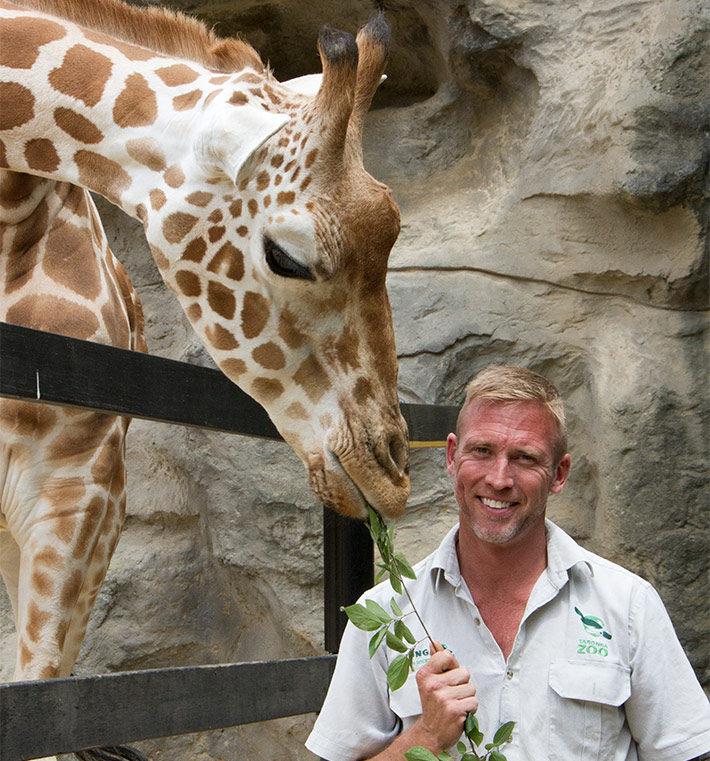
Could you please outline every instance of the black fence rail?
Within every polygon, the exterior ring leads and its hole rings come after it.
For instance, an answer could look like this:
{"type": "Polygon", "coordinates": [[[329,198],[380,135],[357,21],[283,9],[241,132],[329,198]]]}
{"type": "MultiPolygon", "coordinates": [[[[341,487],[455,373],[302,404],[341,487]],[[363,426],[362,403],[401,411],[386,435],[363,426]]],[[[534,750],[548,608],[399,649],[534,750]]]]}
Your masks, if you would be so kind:
{"type": "MultiPolygon", "coordinates": [[[[318,711],[325,695],[334,663],[334,655],[266,662],[165,669],[0,685],[0,761],[19,761],[94,747],[221,728],[318,711]]],[[[40,403],[87,408],[103,412],[277,440],[281,438],[263,408],[217,370],[110,347],[0,322],[0,396],[40,403]]],[[[340,608],[353,602],[373,582],[373,546],[364,525],[324,509],[324,629],[326,650],[334,654],[347,619],[340,608]]],[[[413,447],[443,446],[447,435],[455,427],[457,407],[401,404],[413,447]]]]}
{"type": "Polygon", "coordinates": [[[335,655],[267,662],[147,670],[80,678],[57,679],[0,685],[0,758],[4,761],[22,761],[86,748],[128,743],[140,740],[221,728],[318,711],[323,700],[334,665],[335,655]]]}

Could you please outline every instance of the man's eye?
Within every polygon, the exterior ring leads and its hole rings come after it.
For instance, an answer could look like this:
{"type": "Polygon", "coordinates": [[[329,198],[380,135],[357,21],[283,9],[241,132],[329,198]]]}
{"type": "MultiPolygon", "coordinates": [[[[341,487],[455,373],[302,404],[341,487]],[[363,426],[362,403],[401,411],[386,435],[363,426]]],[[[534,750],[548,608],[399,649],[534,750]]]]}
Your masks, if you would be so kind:
{"type": "Polygon", "coordinates": [[[265,259],[268,266],[273,273],[282,277],[310,280],[315,279],[308,267],[301,264],[292,258],[280,247],[268,237],[264,237],[263,243],[265,252],[265,259]]]}

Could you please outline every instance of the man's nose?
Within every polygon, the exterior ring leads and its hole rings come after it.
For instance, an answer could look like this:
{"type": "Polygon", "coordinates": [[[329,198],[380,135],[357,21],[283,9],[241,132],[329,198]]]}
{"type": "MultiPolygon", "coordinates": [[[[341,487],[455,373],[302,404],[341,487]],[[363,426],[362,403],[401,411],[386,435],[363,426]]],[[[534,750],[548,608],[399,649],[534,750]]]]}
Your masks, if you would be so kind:
{"type": "Polygon", "coordinates": [[[509,461],[506,456],[502,455],[496,457],[487,473],[487,481],[494,489],[501,490],[513,487],[513,479],[509,461]]]}

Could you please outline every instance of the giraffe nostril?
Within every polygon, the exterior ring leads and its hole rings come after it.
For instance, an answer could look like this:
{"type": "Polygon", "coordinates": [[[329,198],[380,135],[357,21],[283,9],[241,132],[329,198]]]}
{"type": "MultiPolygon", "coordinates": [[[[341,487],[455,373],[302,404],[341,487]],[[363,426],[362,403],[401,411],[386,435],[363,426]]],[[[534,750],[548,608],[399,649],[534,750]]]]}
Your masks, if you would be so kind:
{"type": "Polygon", "coordinates": [[[409,448],[406,441],[400,436],[392,435],[389,441],[389,458],[399,472],[407,475],[409,471],[409,448]]]}

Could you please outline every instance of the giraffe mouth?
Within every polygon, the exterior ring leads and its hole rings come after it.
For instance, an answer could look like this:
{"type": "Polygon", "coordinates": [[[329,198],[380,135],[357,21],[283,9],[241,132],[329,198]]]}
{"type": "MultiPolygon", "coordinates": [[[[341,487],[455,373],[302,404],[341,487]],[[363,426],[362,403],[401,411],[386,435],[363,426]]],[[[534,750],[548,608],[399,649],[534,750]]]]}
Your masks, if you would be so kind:
{"type": "Polygon", "coordinates": [[[315,494],[325,505],[346,516],[364,519],[368,516],[368,504],[378,510],[384,517],[393,518],[399,517],[404,510],[409,491],[408,460],[408,449],[404,457],[399,453],[393,454],[392,447],[388,445],[385,452],[371,451],[356,451],[350,448],[340,453],[334,448],[330,448],[309,463],[309,471],[311,486],[315,494]]]}
{"type": "Polygon", "coordinates": [[[361,519],[365,519],[368,514],[368,503],[362,491],[357,484],[350,476],[335,453],[328,451],[324,457],[317,457],[317,463],[309,463],[309,477],[311,488],[318,499],[327,507],[342,515],[361,519]]]}

